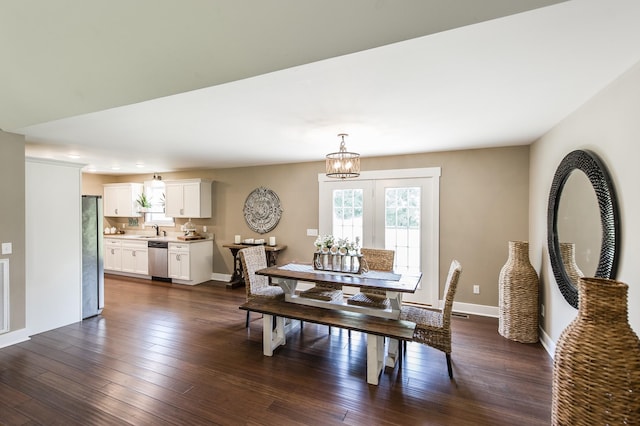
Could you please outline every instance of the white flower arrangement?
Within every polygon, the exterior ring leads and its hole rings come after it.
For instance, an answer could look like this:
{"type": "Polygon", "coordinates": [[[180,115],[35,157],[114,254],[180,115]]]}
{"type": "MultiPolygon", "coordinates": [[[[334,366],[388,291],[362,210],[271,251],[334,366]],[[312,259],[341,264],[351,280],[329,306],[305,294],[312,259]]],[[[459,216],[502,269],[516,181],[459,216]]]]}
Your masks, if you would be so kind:
{"type": "Polygon", "coordinates": [[[355,242],[350,242],[348,238],[337,239],[332,235],[319,235],[313,244],[318,252],[347,255],[345,254],[358,254],[360,237],[356,237],[355,242]]]}

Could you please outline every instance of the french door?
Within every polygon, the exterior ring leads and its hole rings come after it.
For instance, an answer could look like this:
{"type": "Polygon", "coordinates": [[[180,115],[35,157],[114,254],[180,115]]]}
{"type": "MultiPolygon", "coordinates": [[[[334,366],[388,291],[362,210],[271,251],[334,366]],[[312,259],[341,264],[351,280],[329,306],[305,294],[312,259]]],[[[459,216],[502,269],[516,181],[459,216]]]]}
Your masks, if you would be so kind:
{"type": "MultiPolygon", "coordinates": [[[[413,169],[363,172],[359,178],[346,180],[333,180],[319,174],[320,199],[319,228],[320,234],[331,234],[339,238],[347,238],[351,241],[359,240],[361,247],[390,249],[395,251],[395,270],[403,272],[421,271],[423,275],[421,283],[415,294],[406,294],[403,300],[429,305],[438,305],[438,264],[439,184],[440,168],[427,169],[413,169]]],[[[345,293],[355,292],[355,289],[344,288],[345,293]]]]}

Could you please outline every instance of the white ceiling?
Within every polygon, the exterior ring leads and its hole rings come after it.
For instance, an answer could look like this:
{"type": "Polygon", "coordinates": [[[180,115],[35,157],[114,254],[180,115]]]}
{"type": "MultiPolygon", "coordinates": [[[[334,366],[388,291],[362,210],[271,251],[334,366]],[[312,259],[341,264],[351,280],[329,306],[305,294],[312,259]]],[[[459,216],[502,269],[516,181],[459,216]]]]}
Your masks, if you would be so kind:
{"type": "Polygon", "coordinates": [[[315,3],[286,0],[276,2],[224,1],[113,1],[59,0],[55,2],[12,0],[0,3],[0,48],[3,53],[0,82],[0,129],[26,135],[27,155],[85,163],[98,173],[144,173],[323,160],[325,154],[338,149],[338,133],[349,133],[347,148],[361,153],[366,171],[366,157],[531,143],[640,60],[640,3],[636,0],[574,0],[559,3],[553,0],[426,0],[404,1],[401,9],[394,0],[326,1],[315,3]]]}

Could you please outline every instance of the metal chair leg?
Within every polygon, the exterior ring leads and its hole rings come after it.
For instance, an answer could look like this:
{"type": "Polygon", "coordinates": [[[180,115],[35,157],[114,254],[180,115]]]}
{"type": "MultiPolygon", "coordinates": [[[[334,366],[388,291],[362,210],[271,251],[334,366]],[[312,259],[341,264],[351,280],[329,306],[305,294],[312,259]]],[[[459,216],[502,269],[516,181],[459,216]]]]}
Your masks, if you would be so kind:
{"type": "Polygon", "coordinates": [[[249,327],[249,323],[250,311],[247,311],[246,317],[246,321],[245,328],[248,328],[249,327]]]}
{"type": "Polygon", "coordinates": [[[452,369],[451,360],[451,355],[447,353],[446,355],[446,359],[447,363],[448,372],[450,379],[453,379],[452,369]]]}

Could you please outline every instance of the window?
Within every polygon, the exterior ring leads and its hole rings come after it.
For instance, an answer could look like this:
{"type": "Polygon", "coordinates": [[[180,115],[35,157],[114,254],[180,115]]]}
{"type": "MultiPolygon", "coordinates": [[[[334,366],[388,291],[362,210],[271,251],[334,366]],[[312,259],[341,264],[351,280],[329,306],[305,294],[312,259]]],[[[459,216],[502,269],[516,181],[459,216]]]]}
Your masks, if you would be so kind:
{"type": "Polygon", "coordinates": [[[420,271],[421,233],[421,187],[394,187],[385,189],[385,205],[384,209],[385,221],[385,249],[395,250],[395,265],[394,269],[404,271],[420,271]]]}
{"type": "Polygon", "coordinates": [[[362,241],[363,233],[363,189],[335,189],[333,192],[333,230],[332,235],[342,238],[348,238],[352,243],[357,240],[362,241]]]}
{"type": "Polygon", "coordinates": [[[154,180],[144,182],[144,190],[145,194],[150,201],[151,206],[144,215],[144,219],[145,225],[149,225],[156,224],[162,226],[175,226],[174,218],[165,216],[165,184],[160,180],[154,180]]]}

